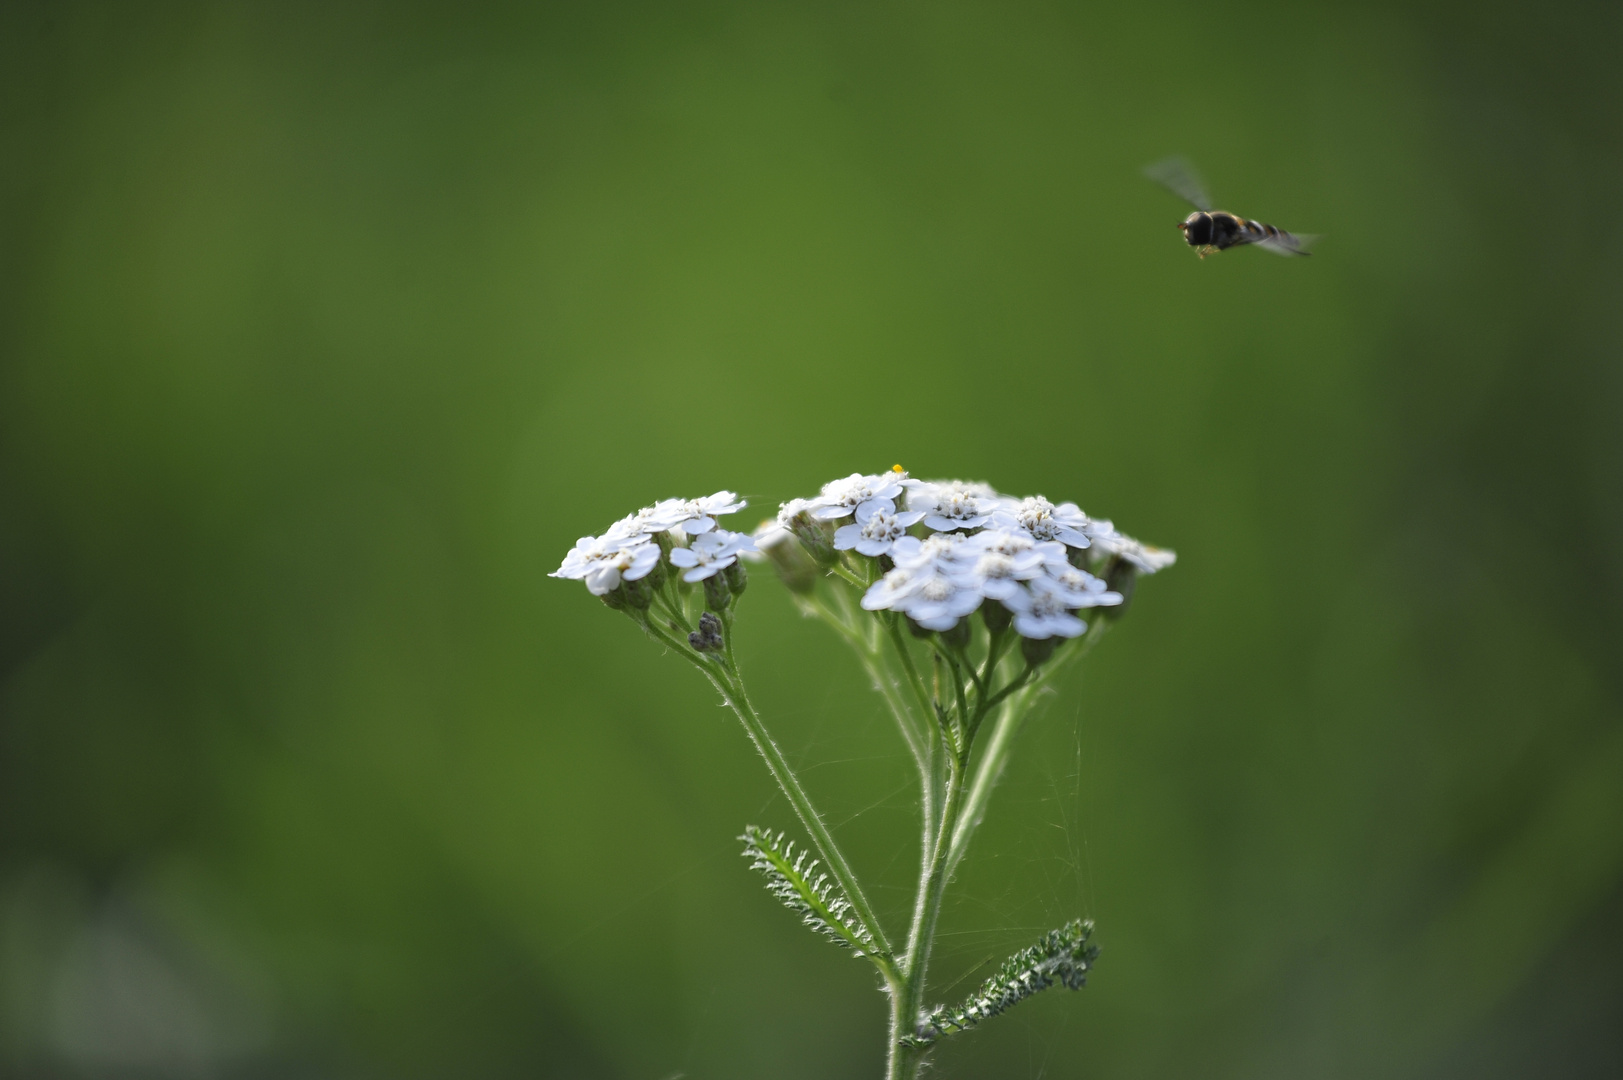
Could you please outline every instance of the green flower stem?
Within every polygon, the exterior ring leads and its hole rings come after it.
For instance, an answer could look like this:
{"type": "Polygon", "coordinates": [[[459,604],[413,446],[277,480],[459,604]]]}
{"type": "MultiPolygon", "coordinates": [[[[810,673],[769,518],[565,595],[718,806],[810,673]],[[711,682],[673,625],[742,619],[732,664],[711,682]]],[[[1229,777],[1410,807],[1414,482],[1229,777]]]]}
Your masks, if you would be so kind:
{"type": "Polygon", "coordinates": [[[1006,628],[1004,630],[989,634],[988,651],[979,681],[981,685],[989,685],[997,670],[997,666],[1012,635],[1011,631],[1006,628]]]}
{"type": "MultiPolygon", "coordinates": [[[[915,664],[902,628],[902,619],[898,616],[882,616],[888,624],[889,637],[894,651],[901,664],[907,682],[923,714],[931,755],[938,745],[945,751],[950,749],[940,729],[940,715],[915,664]]],[[[925,825],[921,842],[922,852],[921,883],[927,875],[930,855],[936,838],[931,831],[933,822],[939,822],[943,806],[945,782],[937,779],[937,769],[932,759],[930,799],[923,816],[925,825]]],[[[951,754],[943,753],[940,757],[947,758],[951,754]]]]}
{"type": "Polygon", "coordinates": [[[687,631],[692,631],[693,626],[679,596],[674,596],[663,590],[656,595],[656,600],[667,614],[687,631]]]}
{"type": "Polygon", "coordinates": [[[656,593],[656,597],[661,601],[665,609],[677,623],[690,633],[694,628],[686,612],[685,604],[681,595],[678,571],[673,568],[667,572],[662,588],[656,593]]]}
{"type": "Polygon", "coordinates": [[[735,680],[737,669],[732,647],[730,624],[724,638],[724,659],[717,661],[696,652],[685,642],[680,642],[653,619],[641,620],[648,632],[695,666],[708,678],[742,722],[779,786],[812,836],[825,865],[852,905],[852,910],[882,952],[869,955],[894,995],[901,987],[900,975],[892,958],[894,951],[852,871],[781,751],[770,735],[742,689],[742,679],[735,680]]]}
{"type": "Polygon", "coordinates": [[[860,651],[866,651],[867,643],[863,635],[841,614],[828,605],[817,593],[807,603],[809,610],[831,626],[854,648],[860,651]]]}
{"type": "MultiPolygon", "coordinates": [[[[853,648],[887,704],[912,755],[918,770],[921,796],[921,880],[927,872],[935,837],[935,816],[939,810],[933,712],[911,665],[900,675],[886,660],[881,619],[867,620],[871,632],[864,638],[849,624],[850,596],[843,590],[833,590],[833,596],[844,613],[835,610],[821,591],[817,596],[800,600],[801,609],[831,625],[853,648]],[[903,684],[916,695],[925,715],[918,716],[902,688],[903,684]]],[[[910,660],[901,641],[897,645],[900,657],[910,660]]]]}
{"type": "MultiPolygon", "coordinates": [[[[742,683],[700,663],[701,668],[739,718],[767,764],[768,769],[810,834],[829,872],[842,889],[855,914],[883,954],[871,956],[894,995],[902,987],[901,977],[892,958],[894,951],[847,861],[777,745],[768,732],[742,687],[742,683]]],[[[723,645],[729,666],[737,673],[730,634],[723,645]]]]}
{"type": "Polygon", "coordinates": [[[959,676],[959,684],[963,682],[962,675],[967,673],[976,692],[977,699],[985,696],[985,685],[977,668],[969,656],[967,646],[944,647],[938,639],[932,639],[932,647],[940,653],[959,676]]]}
{"type": "MultiPolygon", "coordinates": [[[[854,616],[850,593],[839,588],[796,599],[803,611],[828,623],[854,650],[887,705],[918,768],[921,787],[921,866],[905,954],[897,956],[846,860],[747,695],[733,654],[731,610],[720,613],[725,628],[720,655],[698,654],[652,619],[649,632],[701,669],[742,722],[783,793],[807,829],[825,866],[851,904],[851,912],[879,947],[871,956],[892,998],[886,1080],[917,1080],[929,1047],[902,1042],[915,1033],[925,1001],[928,970],[945,890],[985,814],[1018,733],[1042,689],[1089,651],[1106,630],[1106,620],[1098,618],[1086,636],[1039,668],[1025,663],[999,688],[995,681],[1016,637],[1007,631],[990,635],[981,665],[967,651],[929,642],[936,692],[922,678],[900,618],[882,616],[865,631],[854,616]],[[996,717],[984,752],[973,754],[979,731],[988,717],[996,717]]],[[[858,589],[866,586],[850,568],[838,563],[828,572],[858,589]]]]}
{"type": "Polygon", "coordinates": [[[829,568],[829,572],[839,577],[860,591],[865,591],[870,583],[865,581],[847,567],[842,560],[836,562],[829,568]]]}
{"type": "Polygon", "coordinates": [[[956,708],[956,718],[950,721],[943,717],[943,729],[960,768],[967,764],[969,751],[968,734],[970,723],[970,716],[964,684],[963,670],[955,656],[947,651],[938,649],[937,654],[938,663],[944,664],[951,674],[951,682],[956,708]]]}
{"type": "Polygon", "coordinates": [[[1029,707],[1033,689],[1029,686],[1004,702],[983,754],[974,771],[962,814],[957,821],[949,847],[948,862],[949,872],[955,869],[966,849],[974,831],[984,817],[992,790],[1000,778],[1014,739],[1029,707]]]}
{"type": "Polygon", "coordinates": [[[1097,618],[1081,642],[1062,657],[1046,665],[1039,675],[1003,701],[1000,712],[984,751],[974,770],[962,813],[957,821],[948,851],[947,872],[949,877],[963,856],[975,830],[983,819],[993,789],[1001,777],[1016,735],[1040,689],[1091,651],[1108,627],[1107,619],[1097,618]]]}
{"type": "Polygon", "coordinates": [[[682,639],[662,625],[659,619],[650,612],[641,614],[637,620],[646,633],[694,664],[708,674],[719,669],[721,661],[695,652],[688,641],[682,639]]]}
{"type": "Polygon", "coordinates": [[[954,825],[963,790],[963,771],[955,756],[949,756],[945,793],[940,822],[925,873],[920,882],[903,970],[901,993],[893,993],[890,1043],[887,1067],[887,1080],[912,1080],[917,1074],[924,1049],[902,1044],[900,1040],[912,1032],[922,1011],[927,971],[945,887],[949,876],[949,838],[954,835],[954,825]]]}
{"type": "Polygon", "coordinates": [[[938,716],[927,689],[918,672],[903,634],[900,617],[892,617],[889,621],[890,636],[893,647],[901,663],[908,682],[920,707],[928,731],[933,727],[933,722],[938,716]]]}
{"type": "Polygon", "coordinates": [[[911,709],[902,695],[891,672],[884,669],[882,654],[860,647],[859,654],[862,663],[890,710],[922,776],[926,776],[929,768],[927,747],[924,740],[927,736],[921,735],[911,709]]]}
{"type": "MultiPolygon", "coordinates": [[[[821,619],[835,630],[857,653],[862,664],[886,703],[913,758],[928,792],[930,766],[927,739],[927,718],[916,718],[898,687],[899,679],[885,666],[881,644],[875,634],[862,634],[842,613],[835,611],[821,596],[815,595],[811,598],[799,600],[802,610],[821,619]]],[[[835,592],[845,608],[843,593],[835,592]]]]}
{"type": "Polygon", "coordinates": [[[1036,669],[1028,665],[1018,675],[1002,688],[981,702],[977,707],[967,730],[965,740],[966,746],[965,750],[966,760],[980,726],[988,712],[997,707],[1012,694],[1016,693],[1029,682],[1036,669]]]}

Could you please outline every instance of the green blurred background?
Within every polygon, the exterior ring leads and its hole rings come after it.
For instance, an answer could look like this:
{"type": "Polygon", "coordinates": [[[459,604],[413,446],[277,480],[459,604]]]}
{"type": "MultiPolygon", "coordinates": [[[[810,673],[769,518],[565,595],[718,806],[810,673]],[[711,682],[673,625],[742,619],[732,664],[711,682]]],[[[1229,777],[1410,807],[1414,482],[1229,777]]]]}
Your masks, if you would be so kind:
{"type": "MultiPolygon", "coordinates": [[[[736,856],[743,824],[795,826],[740,729],[693,674],[552,570],[574,539],[653,499],[735,488],[752,499],[740,527],[834,476],[892,465],[1076,501],[1180,556],[1030,729],[946,909],[933,997],[962,996],[1002,955],[1078,913],[1097,919],[1104,956],[1087,991],[1044,995],[938,1053],[939,1077],[1615,1077],[1623,1047],[1623,274],[1614,252],[1623,179],[1623,10],[1615,4],[448,4],[5,4],[0,39],[0,1070],[17,1077],[877,1077],[885,1011],[865,968],[803,931],[736,856]],[[1138,171],[1172,151],[1198,162],[1225,208],[1326,237],[1311,261],[1240,251],[1198,262],[1171,227],[1187,210],[1138,171]]],[[[915,864],[908,765],[853,660],[763,577],[745,601],[741,647],[758,699],[893,925],[902,923],[915,864]]]]}

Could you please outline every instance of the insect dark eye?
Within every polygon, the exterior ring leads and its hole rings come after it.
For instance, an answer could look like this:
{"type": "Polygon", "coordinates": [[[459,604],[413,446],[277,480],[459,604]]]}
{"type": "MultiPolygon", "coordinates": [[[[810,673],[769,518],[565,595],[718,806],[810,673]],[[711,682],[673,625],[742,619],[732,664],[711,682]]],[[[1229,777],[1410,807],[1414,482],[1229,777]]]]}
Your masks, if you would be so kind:
{"type": "Polygon", "coordinates": [[[1204,213],[1192,216],[1187,225],[1188,240],[1191,244],[1200,245],[1209,244],[1212,234],[1212,219],[1204,213]]]}

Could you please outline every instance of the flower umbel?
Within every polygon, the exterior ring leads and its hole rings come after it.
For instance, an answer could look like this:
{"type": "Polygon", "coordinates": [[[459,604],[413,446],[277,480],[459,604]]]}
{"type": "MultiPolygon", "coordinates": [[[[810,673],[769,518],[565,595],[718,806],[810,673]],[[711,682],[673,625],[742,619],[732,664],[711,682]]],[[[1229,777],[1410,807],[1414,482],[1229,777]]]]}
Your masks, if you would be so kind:
{"type": "Polygon", "coordinates": [[[982,482],[913,480],[899,467],[830,481],[814,498],[789,500],[751,536],[719,527],[717,518],[745,507],[728,489],[701,499],[666,499],[618,520],[603,535],[581,537],[552,576],[577,580],[706,677],[742,724],[812,842],[799,850],[784,832],[745,829],[746,856],[767,878],[768,888],[810,927],[873,964],[891,1003],[886,1080],[916,1080],[924,1056],[949,1035],[972,1028],[1052,984],[1080,989],[1098,951],[1088,943],[1092,924],[1071,922],[1010,959],[960,1006],[924,1008],[924,991],[943,894],[985,813],[1020,727],[1066,666],[1081,658],[1126,609],[1137,578],[1174,564],[1174,553],[1143,544],[1068,502],[1005,496],[982,482]],[[853,647],[916,766],[924,860],[903,947],[893,947],[855,873],[747,695],[735,650],[738,607],[748,583],[745,559],[771,565],[801,612],[824,621],[853,647]]]}

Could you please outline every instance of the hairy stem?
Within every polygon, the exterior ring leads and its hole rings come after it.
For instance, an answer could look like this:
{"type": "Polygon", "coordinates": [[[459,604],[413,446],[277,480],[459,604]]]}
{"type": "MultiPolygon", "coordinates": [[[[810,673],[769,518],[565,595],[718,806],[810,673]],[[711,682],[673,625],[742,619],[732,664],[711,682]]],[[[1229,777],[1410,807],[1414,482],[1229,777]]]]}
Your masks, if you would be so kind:
{"type": "Polygon", "coordinates": [[[849,865],[780,749],[770,735],[743,689],[737,670],[729,635],[723,646],[734,676],[730,678],[705,666],[700,666],[740,720],[767,764],[769,771],[811,836],[830,874],[841,887],[855,914],[884,954],[872,957],[894,994],[899,987],[899,974],[892,959],[894,951],[849,865]]]}
{"type": "Polygon", "coordinates": [[[1080,643],[1061,657],[1047,664],[1034,679],[1028,679],[1010,696],[1002,700],[998,717],[990,737],[969,781],[969,792],[949,844],[947,868],[949,876],[961,860],[975,830],[983,819],[993,790],[1001,776],[1017,733],[1039,690],[1090,651],[1108,627],[1107,620],[1098,618],[1080,643]]]}
{"type": "Polygon", "coordinates": [[[949,754],[945,794],[940,821],[920,883],[903,969],[902,993],[893,995],[893,1002],[887,1080],[909,1080],[917,1074],[923,1050],[899,1042],[904,1036],[912,1034],[922,1010],[928,967],[944,892],[949,875],[948,859],[949,843],[963,789],[963,772],[955,756],[949,754]]]}
{"type": "MultiPolygon", "coordinates": [[[[914,718],[912,709],[902,695],[895,678],[883,663],[882,654],[857,645],[854,641],[852,646],[858,649],[860,659],[893,716],[915,762],[923,774],[927,768],[927,733],[921,733],[918,721],[914,718]]],[[[929,717],[921,717],[925,725],[929,725],[929,717]]]]}

